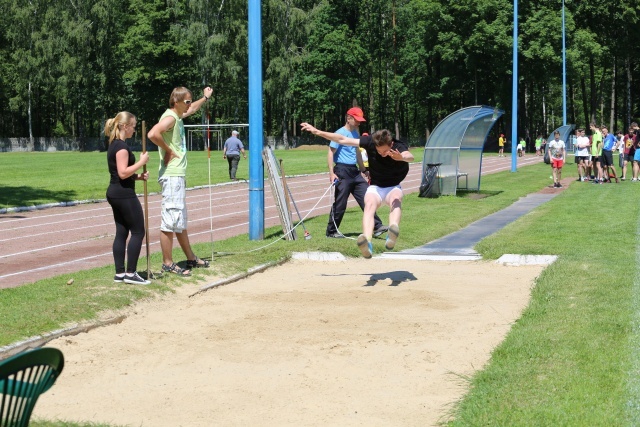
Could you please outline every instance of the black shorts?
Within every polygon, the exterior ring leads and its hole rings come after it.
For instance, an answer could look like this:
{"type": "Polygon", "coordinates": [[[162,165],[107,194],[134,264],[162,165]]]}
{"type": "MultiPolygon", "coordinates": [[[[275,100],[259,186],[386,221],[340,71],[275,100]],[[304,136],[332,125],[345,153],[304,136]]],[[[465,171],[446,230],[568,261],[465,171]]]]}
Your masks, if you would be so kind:
{"type": "Polygon", "coordinates": [[[601,161],[601,156],[592,156],[591,161],[594,164],[601,161]]]}
{"type": "Polygon", "coordinates": [[[629,154],[624,154],[624,160],[627,162],[633,162],[634,158],[634,156],[629,154]]]}
{"type": "Polygon", "coordinates": [[[587,163],[589,159],[589,156],[575,156],[576,163],[580,164],[581,163],[587,163]]]}
{"type": "Polygon", "coordinates": [[[612,151],[607,150],[603,150],[602,153],[601,159],[603,167],[604,166],[613,166],[613,158],[612,151]]]}

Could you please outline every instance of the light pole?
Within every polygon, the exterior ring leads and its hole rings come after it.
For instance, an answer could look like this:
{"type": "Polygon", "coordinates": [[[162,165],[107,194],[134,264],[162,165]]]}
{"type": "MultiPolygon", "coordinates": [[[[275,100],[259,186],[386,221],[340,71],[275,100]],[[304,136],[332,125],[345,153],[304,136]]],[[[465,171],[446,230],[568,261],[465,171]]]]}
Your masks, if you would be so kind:
{"type": "Polygon", "coordinates": [[[562,55],[563,77],[562,89],[563,103],[563,126],[567,125],[566,116],[566,59],[565,36],[565,9],[564,0],[562,0],[562,55]]]}
{"type": "Polygon", "coordinates": [[[517,129],[518,117],[518,0],[514,0],[513,36],[513,66],[512,75],[513,79],[512,84],[512,118],[511,147],[512,161],[511,172],[516,172],[517,168],[516,145],[518,141],[517,129]]]}
{"type": "Polygon", "coordinates": [[[262,46],[261,33],[261,5],[260,0],[248,0],[248,61],[249,69],[248,73],[249,111],[249,214],[249,240],[262,240],[264,236],[264,186],[262,154],[263,142],[262,72],[262,57],[261,50],[262,46]]]}

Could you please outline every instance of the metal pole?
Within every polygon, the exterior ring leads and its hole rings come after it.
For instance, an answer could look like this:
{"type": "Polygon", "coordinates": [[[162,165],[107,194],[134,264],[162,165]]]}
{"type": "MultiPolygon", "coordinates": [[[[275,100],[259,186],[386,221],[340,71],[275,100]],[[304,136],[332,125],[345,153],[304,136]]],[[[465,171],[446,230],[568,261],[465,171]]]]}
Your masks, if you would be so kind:
{"type": "Polygon", "coordinates": [[[566,93],[566,57],[565,34],[565,9],[564,0],[562,2],[562,54],[563,76],[562,90],[563,102],[563,126],[567,124],[566,117],[566,100],[567,102],[566,93]]]}
{"type": "MultiPolygon", "coordinates": [[[[149,230],[148,200],[148,187],[147,180],[143,180],[144,210],[145,241],[146,247],[147,276],[146,279],[151,280],[153,274],[152,274],[150,266],[150,253],[149,230]]],[[[142,120],[142,153],[146,153],[146,122],[142,120]]],[[[143,173],[147,172],[146,163],[143,167],[143,173]]]]}
{"type": "Polygon", "coordinates": [[[517,127],[518,125],[518,0],[514,0],[513,34],[513,68],[512,75],[513,79],[512,86],[512,125],[511,140],[512,161],[511,172],[517,172],[517,154],[516,145],[518,141],[517,127]]]}
{"type": "Polygon", "coordinates": [[[262,240],[264,236],[264,167],[262,161],[263,135],[262,81],[261,28],[261,5],[260,0],[249,0],[248,7],[248,48],[249,84],[249,152],[250,156],[249,163],[249,240],[262,240]]]}

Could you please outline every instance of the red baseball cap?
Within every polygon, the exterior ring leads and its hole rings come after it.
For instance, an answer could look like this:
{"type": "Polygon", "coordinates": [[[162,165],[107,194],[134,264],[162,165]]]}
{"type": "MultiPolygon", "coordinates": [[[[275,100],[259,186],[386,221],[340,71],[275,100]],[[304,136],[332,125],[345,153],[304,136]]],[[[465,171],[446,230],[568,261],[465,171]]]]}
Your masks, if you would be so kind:
{"type": "Polygon", "coordinates": [[[356,121],[360,122],[364,122],[366,121],[364,117],[362,109],[358,107],[352,107],[347,111],[347,115],[349,115],[353,117],[356,121]]]}

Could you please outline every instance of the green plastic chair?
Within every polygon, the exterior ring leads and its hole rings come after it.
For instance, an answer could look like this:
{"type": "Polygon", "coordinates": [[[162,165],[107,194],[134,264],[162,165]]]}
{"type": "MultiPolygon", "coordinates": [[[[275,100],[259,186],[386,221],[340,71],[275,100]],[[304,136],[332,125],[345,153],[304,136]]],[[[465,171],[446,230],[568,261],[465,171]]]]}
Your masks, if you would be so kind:
{"type": "Polygon", "coordinates": [[[53,348],[41,348],[29,351],[25,351],[0,362],[0,427],[28,427],[31,415],[39,396],[51,388],[62,371],[64,366],[64,357],[60,350],[53,348]]]}

